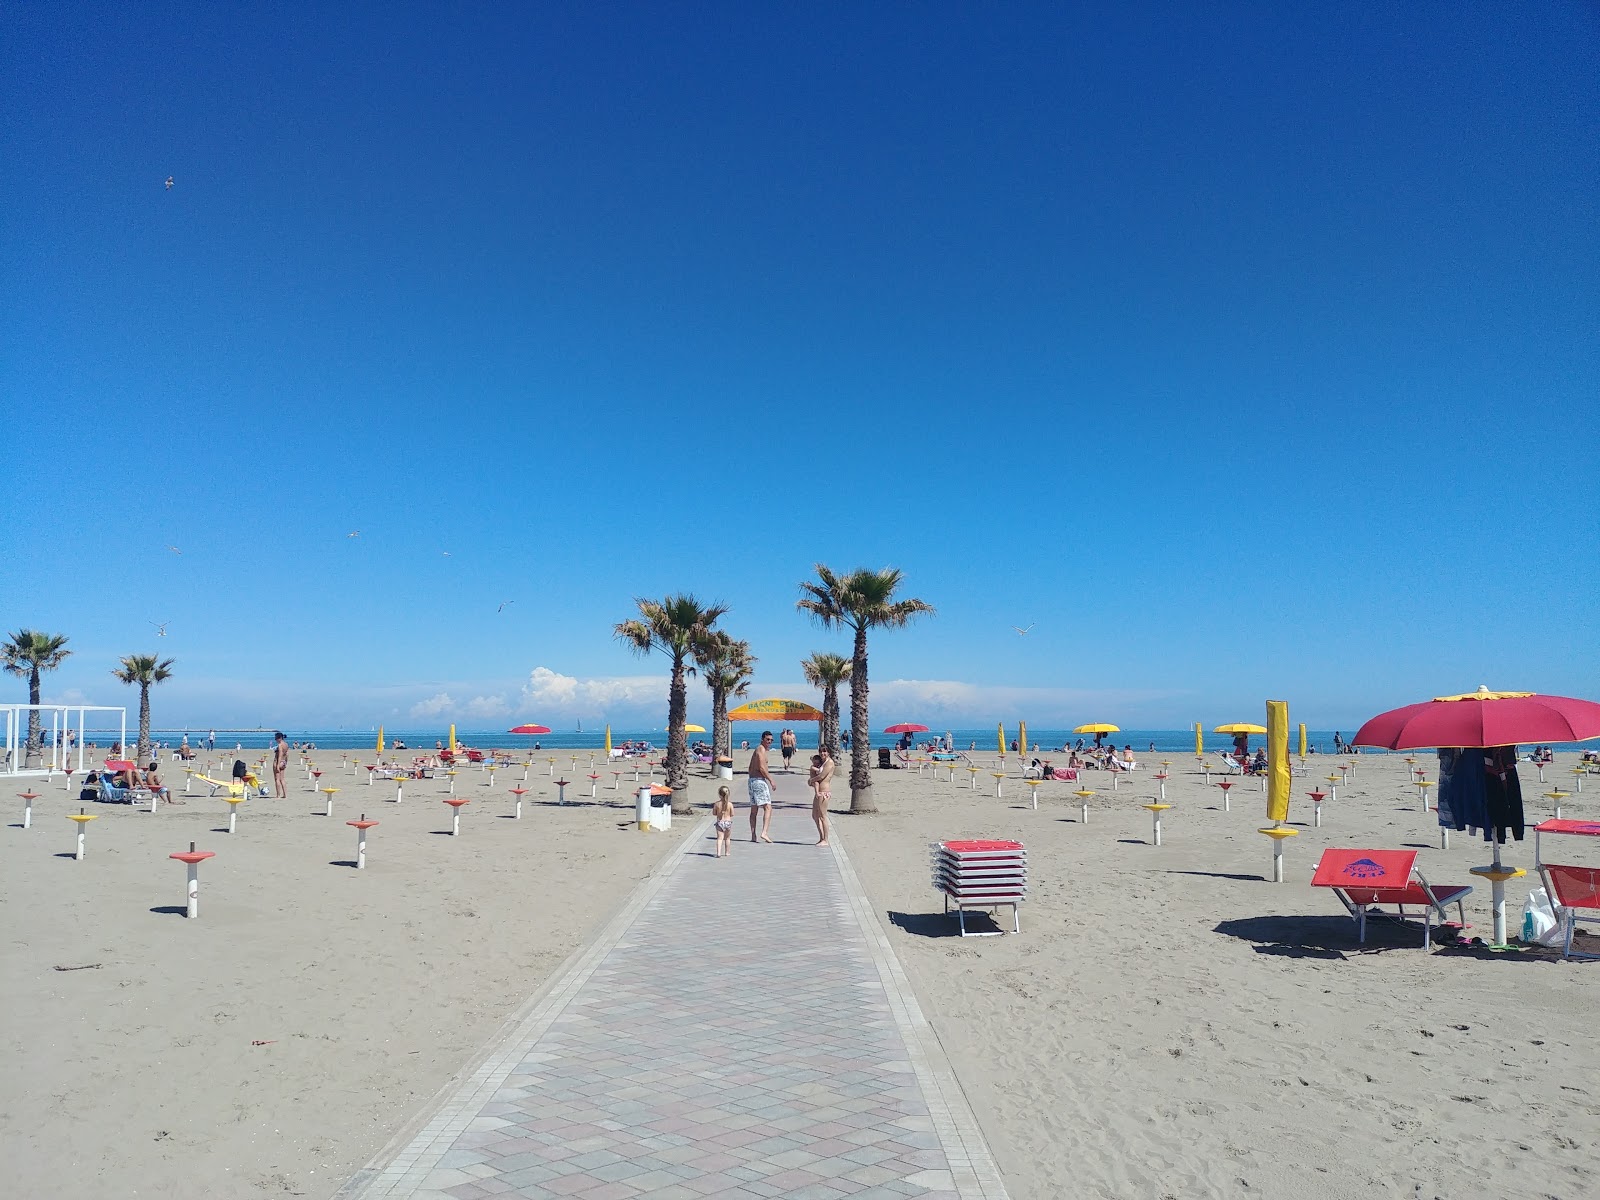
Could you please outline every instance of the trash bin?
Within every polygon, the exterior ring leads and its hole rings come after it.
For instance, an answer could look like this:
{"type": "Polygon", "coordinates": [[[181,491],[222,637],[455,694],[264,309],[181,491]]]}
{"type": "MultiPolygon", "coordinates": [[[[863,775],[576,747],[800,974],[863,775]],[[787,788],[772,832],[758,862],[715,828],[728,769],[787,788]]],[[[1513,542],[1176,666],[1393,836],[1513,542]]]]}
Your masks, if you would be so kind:
{"type": "Polygon", "coordinates": [[[888,770],[893,768],[890,749],[886,747],[878,747],[878,769],[888,770]]]}
{"type": "Polygon", "coordinates": [[[716,778],[731,781],[733,777],[733,762],[732,758],[724,756],[716,758],[714,773],[716,778]]]}

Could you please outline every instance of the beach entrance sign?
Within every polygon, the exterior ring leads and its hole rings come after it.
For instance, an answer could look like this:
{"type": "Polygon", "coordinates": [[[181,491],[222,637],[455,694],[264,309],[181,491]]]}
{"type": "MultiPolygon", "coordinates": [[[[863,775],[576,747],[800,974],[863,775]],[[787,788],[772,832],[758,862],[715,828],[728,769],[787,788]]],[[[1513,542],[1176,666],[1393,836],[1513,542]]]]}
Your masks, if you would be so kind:
{"type": "Polygon", "coordinates": [[[753,701],[732,710],[727,715],[728,721],[821,721],[821,711],[802,701],[778,698],[753,701]]]}

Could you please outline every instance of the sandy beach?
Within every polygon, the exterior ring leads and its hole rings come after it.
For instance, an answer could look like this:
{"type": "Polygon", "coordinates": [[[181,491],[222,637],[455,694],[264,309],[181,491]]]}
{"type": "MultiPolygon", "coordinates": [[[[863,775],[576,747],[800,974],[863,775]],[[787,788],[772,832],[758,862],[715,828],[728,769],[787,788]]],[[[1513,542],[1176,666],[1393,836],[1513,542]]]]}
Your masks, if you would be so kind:
{"type": "MultiPolygon", "coordinates": [[[[1235,786],[1228,814],[1190,757],[1174,757],[1162,847],[1152,846],[1150,814],[1137,806],[1157,789],[1146,770],[1113,794],[1108,776],[1090,771],[1091,823],[1082,826],[1073,784],[1044,783],[1036,812],[1014,778],[998,800],[986,769],[979,792],[911,772],[874,772],[880,815],[838,821],[840,832],[984,1127],[1014,1197],[1556,1197],[1571,1200],[1600,1191],[1600,1054],[1591,1031],[1600,963],[1560,962],[1551,951],[1494,953],[1466,948],[1422,953],[1420,934],[1371,925],[1365,949],[1333,896],[1308,884],[1323,847],[1420,848],[1418,864],[1433,883],[1480,883],[1465,905],[1471,935],[1489,935],[1489,889],[1466,871],[1490,860],[1486,844],[1461,832],[1441,851],[1432,814],[1420,813],[1403,755],[1364,755],[1315,830],[1298,776],[1284,885],[1271,884],[1264,797],[1254,779],[1235,786]],[[928,885],[928,843],[971,836],[1018,838],[1029,847],[1032,892],[1018,936],[958,939],[928,885]]],[[[1547,859],[1600,864],[1600,847],[1580,838],[1544,839],[1547,859]]],[[[1521,768],[1530,824],[1551,814],[1535,770],[1521,768]]],[[[1566,817],[1600,814],[1600,779],[1564,802],[1566,817]]],[[[1508,884],[1508,932],[1516,937],[1531,874],[1508,884]]],[[[1561,754],[1545,776],[1570,791],[1575,755],[1561,754]]],[[[1532,867],[1532,835],[1504,850],[1506,862],[1532,867]]],[[[1311,778],[1327,775],[1332,759],[1311,757],[1311,778]]]]}
{"type": "MultiPolygon", "coordinates": [[[[1486,860],[1484,844],[1459,833],[1447,852],[1408,786],[1403,756],[1364,756],[1315,830],[1297,793],[1286,883],[1273,885],[1258,783],[1236,786],[1228,814],[1191,759],[1174,761],[1163,847],[1150,845],[1150,770],[1115,791],[1100,773],[1087,827],[1067,784],[1045,783],[1035,812],[1012,765],[1000,800],[982,754],[979,791],[914,771],[873,772],[881,813],[834,823],[986,1132],[1013,1197],[1235,1196],[1344,1197],[1588,1196],[1600,1187],[1600,1055],[1587,1031],[1598,964],[1560,963],[1551,952],[1421,951],[1418,935],[1374,924],[1364,950],[1334,898],[1307,885],[1322,847],[1415,847],[1434,882],[1474,882],[1465,870],[1486,860]],[[964,836],[1017,837],[1029,846],[1033,889],[1018,936],[959,939],[928,883],[928,843],[964,836]]],[[[443,781],[415,784],[397,806],[392,791],[328,766],[339,791],[332,822],[301,771],[288,801],[249,801],[230,837],[223,802],[198,796],[158,814],[94,805],[86,862],[71,862],[70,806],[59,780],[36,808],[33,830],[5,829],[7,1072],[0,1139],[25,1197],[330,1195],[409,1123],[679,841],[633,830],[627,784],[562,808],[541,762],[521,822],[508,819],[521,769],[457,778],[468,805],[461,837],[452,839],[443,781]],[[182,918],[183,867],[165,856],[195,840],[218,855],[202,867],[201,920],[182,918]],[[363,810],[376,818],[365,872],[350,869],[356,833],[343,823],[363,810]]],[[[780,837],[808,831],[799,777],[783,777],[780,837]]],[[[1488,888],[1467,901],[1471,935],[1488,933],[1488,888]]],[[[1565,802],[1567,816],[1595,816],[1600,782],[1565,802]]],[[[1548,813],[1532,770],[1524,768],[1530,823],[1548,813]]],[[[1546,857],[1593,862],[1592,847],[1547,844],[1546,857]]],[[[1529,879],[1510,884],[1509,920],[1515,932],[1529,879]]],[[[715,784],[696,776],[692,796],[707,805],[715,784]]],[[[1505,858],[1531,867],[1532,837],[1505,858]]],[[[1547,776],[1570,786],[1565,754],[1547,776]]]]}
{"type": "Polygon", "coordinates": [[[247,801],[230,837],[225,802],[197,795],[154,814],[118,805],[92,805],[85,862],[72,861],[77,786],[70,803],[59,776],[35,807],[33,829],[20,830],[20,800],[3,839],[6,931],[0,974],[7,1073],[0,1095],[0,1149],[15,1175],[9,1193],[35,1200],[114,1196],[227,1197],[329,1196],[449,1080],[677,842],[673,834],[638,834],[625,773],[618,792],[608,771],[598,796],[561,806],[541,760],[524,786],[520,768],[500,771],[492,789],[476,769],[457,776],[457,794],[473,797],[453,838],[444,780],[411,784],[397,805],[394,786],[347,774],[334,754],[320,783],[339,787],[332,821],[302,770],[290,770],[290,799],[247,801]],[[166,857],[195,841],[217,855],[201,866],[200,920],[184,919],[185,867],[166,857]],[[353,870],[357,831],[344,824],[364,811],[382,823],[370,831],[368,867],[353,870]],[[513,786],[529,787],[522,821],[511,820],[513,786]]]}

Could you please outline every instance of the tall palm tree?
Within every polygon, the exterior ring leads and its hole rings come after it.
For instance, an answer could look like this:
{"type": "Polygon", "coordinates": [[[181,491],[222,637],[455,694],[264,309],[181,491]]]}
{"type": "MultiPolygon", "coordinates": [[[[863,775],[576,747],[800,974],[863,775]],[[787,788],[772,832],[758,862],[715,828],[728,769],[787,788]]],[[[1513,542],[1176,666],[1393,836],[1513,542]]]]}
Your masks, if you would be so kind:
{"type": "Polygon", "coordinates": [[[731,754],[731,726],[727,716],[729,698],[747,696],[756,659],[751,653],[749,642],[733,639],[728,633],[716,630],[696,658],[702,677],[712,695],[712,742],[714,759],[731,754]]]}
{"type": "Polygon", "coordinates": [[[150,746],[150,712],[149,693],[151,686],[170,678],[172,674],[173,659],[158,661],[154,655],[130,655],[121,659],[122,668],[113,670],[113,675],[123,683],[138,686],[140,690],[140,705],[136,762],[143,764],[149,762],[150,746]]]}
{"type": "Polygon", "coordinates": [[[801,663],[805,681],[823,691],[822,717],[819,726],[819,750],[830,758],[837,760],[840,728],[840,709],[838,688],[850,676],[851,662],[839,654],[817,652],[801,663]]]}
{"type": "Polygon", "coordinates": [[[724,605],[703,606],[693,594],[672,594],[659,601],[635,598],[641,617],[618,623],[613,634],[642,656],[654,651],[668,655],[672,662],[669,692],[668,745],[665,765],[675,813],[691,811],[687,798],[686,695],[686,675],[694,670],[689,664],[710,638],[716,621],[729,610],[724,605]]]}
{"type": "Polygon", "coordinates": [[[850,680],[852,696],[852,726],[851,813],[877,812],[872,795],[868,685],[867,632],[873,628],[902,628],[919,615],[934,615],[934,607],[919,599],[895,600],[895,593],[902,581],[902,572],[892,567],[877,571],[862,568],[841,576],[820,563],[815,565],[818,582],[803,581],[797,608],[808,613],[826,629],[849,628],[854,634],[850,680]]]}
{"type": "MultiPolygon", "coordinates": [[[[22,629],[9,635],[7,642],[0,644],[0,657],[5,671],[28,680],[30,706],[41,705],[41,672],[56,670],[72,652],[65,648],[68,636],[47,634],[28,629],[22,629]]],[[[27,742],[24,756],[30,766],[40,751],[40,714],[36,707],[29,710],[27,742]]]]}

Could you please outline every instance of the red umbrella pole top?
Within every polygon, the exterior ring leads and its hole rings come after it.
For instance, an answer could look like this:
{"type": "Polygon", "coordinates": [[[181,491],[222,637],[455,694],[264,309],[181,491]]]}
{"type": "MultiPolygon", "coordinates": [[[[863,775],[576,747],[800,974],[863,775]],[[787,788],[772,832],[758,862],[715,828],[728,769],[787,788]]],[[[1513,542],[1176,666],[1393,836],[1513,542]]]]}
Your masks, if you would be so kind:
{"type": "Polygon", "coordinates": [[[442,802],[453,807],[458,809],[464,805],[470,803],[470,798],[444,798],[442,802]]]}
{"type": "Polygon", "coordinates": [[[1361,726],[1352,743],[1396,750],[1445,747],[1489,747],[1527,743],[1572,742],[1600,736],[1600,703],[1579,699],[1524,692],[1493,692],[1481,687],[1476,692],[1442,697],[1382,713],[1361,726]]]}
{"type": "Polygon", "coordinates": [[[363,819],[347,821],[346,825],[363,830],[377,826],[380,822],[376,820],[363,819]]]}
{"type": "Polygon", "coordinates": [[[214,856],[214,852],[191,850],[192,851],[169,854],[169,858],[181,861],[191,865],[201,862],[214,856]]]}

